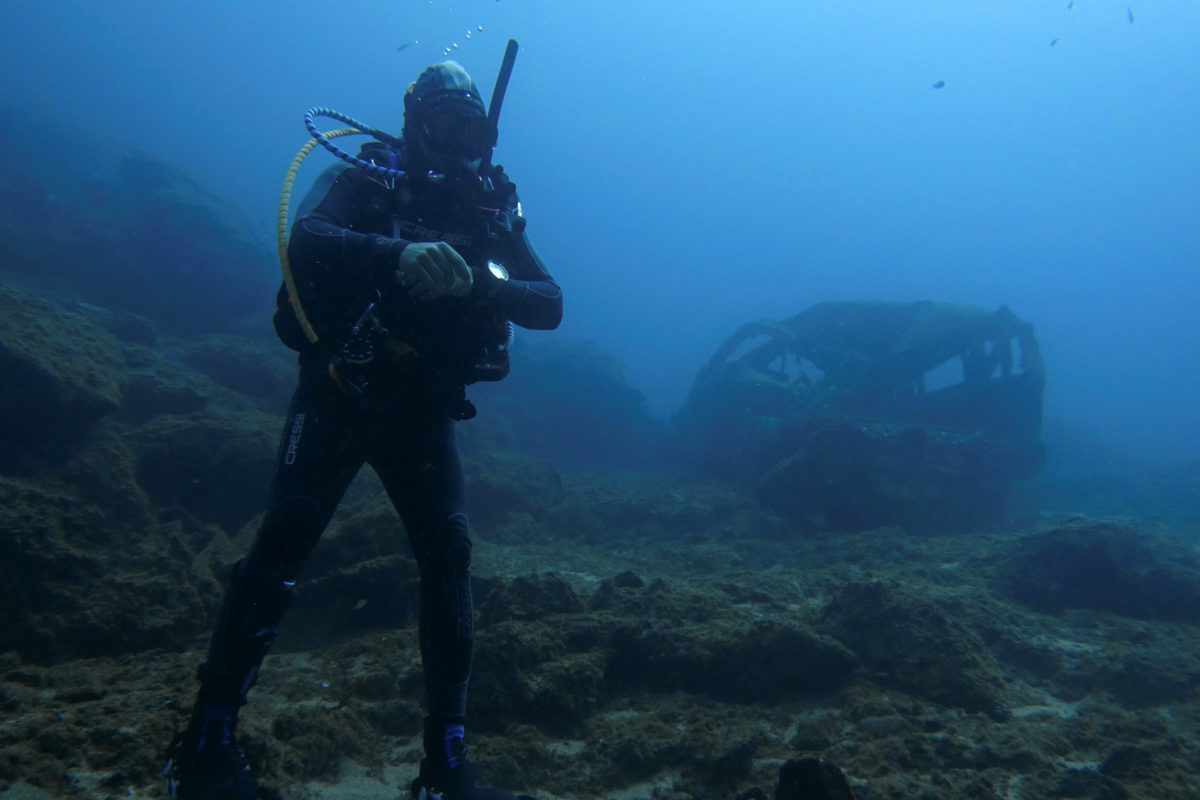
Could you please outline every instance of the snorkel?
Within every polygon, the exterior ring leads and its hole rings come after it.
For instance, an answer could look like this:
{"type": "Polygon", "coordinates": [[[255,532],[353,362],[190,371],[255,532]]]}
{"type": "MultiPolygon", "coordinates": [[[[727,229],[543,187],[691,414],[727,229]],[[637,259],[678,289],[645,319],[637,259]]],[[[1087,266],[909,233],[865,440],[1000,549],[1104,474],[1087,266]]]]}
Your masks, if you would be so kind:
{"type": "MultiPolygon", "coordinates": [[[[292,188],[296,174],[307,155],[318,144],[342,161],[365,171],[373,178],[389,187],[394,187],[396,179],[406,178],[406,171],[399,169],[395,161],[386,165],[377,164],[346,152],[333,143],[333,139],[346,135],[359,134],[369,136],[394,151],[399,149],[403,144],[401,139],[329,108],[314,107],[305,112],[304,121],[311,138],[300,148],[288,168],[282,187],[277,215],[277,245],[282,275],[291,307],[306,338],[312,344],[317,344],[318,336],[303,308],[287,256],[288,218],[292,188]],[[316,120],[321,116],[341,122],[348,127],[322,132],[317,129],[316,120]]],[[[493,126],[497,125],[500,113],[519,47],[515,39],[509,38],[487,111],[487,117],[493,126]]],[[[479,172],[484,173],[491,162],[491,149],[483,158],[479,172]]]]}
{"type": "MultiPolygon", "coordinates": [[[[493,127],[498,130],[498,121],[501,109],[515,62],[518,49],[518,44],[515,39],[510,38],[507,43],[506,48],[489,103],[487,116],[493,127]]],[[[484,158],[482,169],[486,169],[491,163],[491,149],[484,158]]]]}

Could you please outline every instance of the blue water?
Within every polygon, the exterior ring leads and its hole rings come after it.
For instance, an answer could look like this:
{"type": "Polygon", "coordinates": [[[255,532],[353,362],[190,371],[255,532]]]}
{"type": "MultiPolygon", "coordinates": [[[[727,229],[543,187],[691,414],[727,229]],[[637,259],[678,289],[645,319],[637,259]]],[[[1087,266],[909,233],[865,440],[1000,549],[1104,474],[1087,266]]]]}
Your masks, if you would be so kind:
{"type": "MultiPolygon", "coordinates": [[[[788,316],[820,301],[835,299],[934,300],[994,307],[1005,304],[1036,325],[1050,370],[1046,411],[1153,459],[1193,458],[1200,449],[1200,279],[1200,4],[1169,0],[1132,6],[1104,0],[986,0],[970,3],[833,0],[819,3],[494,0],[398,2],[97,2],[12,0],[0,9],[0,83],[5,101],[28,109],[32,136],[44,112],[64,117],[108,138],[118,152],[136,147],[179,163],[244,209],[269,247],[278,189],[287,161],[307,136],[301,118],[308,106],[327,105],[382,128],[400,129],[403,90],[421,68],[451,52],[489,93],[507,37],[522,44],[504,111],[497,154],[519,185],[535,243],[566,291],[567,316],[556,337],[593,341],[619,358],[656,413],[667,415],[683,401],[692,377],[716,346],[747,318],[788,316]]],[[[94,153],[64,154],[85,169],[94,153]]]]}

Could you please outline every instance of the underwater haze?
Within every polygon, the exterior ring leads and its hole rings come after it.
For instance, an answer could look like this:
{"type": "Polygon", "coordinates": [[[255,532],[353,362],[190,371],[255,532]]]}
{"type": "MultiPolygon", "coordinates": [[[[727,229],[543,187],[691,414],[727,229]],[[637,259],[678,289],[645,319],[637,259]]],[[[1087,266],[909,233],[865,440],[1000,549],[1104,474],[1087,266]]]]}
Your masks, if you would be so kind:
{"type": "MultiPolygon", "coordinates": [[[[1194,459],[1200,442],[1200,279],[1200,6],[1189,0],[1160,0],[1134,5],[1104,0],[717,2],[660,3],[568,0],[155,2],[9,1],[0,10],[0,59],[5,105],[21,110],[31,140],[47,118],[58,117],[101,135],[117,155],[139,148],[177,164],[244,210],[271,249],[278,190],[289,160],[308,135],[301,122],[306,108],[325,105],[382,129],[400,130],[403,90],[424,66],[452,56],[489,92],[508,37],[522,44],[504,107],[496,156],[520,187],[532,240],[564,289],[567,315],[555,338],[592,341],[619,359],[655,413],[666,417],[683,403],[693,376],[719,344],[746,320],[787,317],[826,300],[931,300],[1011,309],[1036,326],[1049,371],[1045,412],[1155,460],[1194,459]]],[[[62,153],[82,171],[101,168],[98,152],[62,153]]]]}

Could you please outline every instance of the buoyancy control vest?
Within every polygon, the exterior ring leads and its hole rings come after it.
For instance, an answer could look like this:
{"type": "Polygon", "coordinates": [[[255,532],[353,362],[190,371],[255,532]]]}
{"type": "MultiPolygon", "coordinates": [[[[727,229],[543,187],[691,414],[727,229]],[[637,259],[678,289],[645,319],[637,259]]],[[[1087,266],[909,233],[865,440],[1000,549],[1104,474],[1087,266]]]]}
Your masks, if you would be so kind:
{"type": "MultiPolygon", "coordinates": [[[[306,311],[317,330],[327,331],[316,346],[307,339],[293,311],[286,284],[279,288],[273,322],[277,334],[286,346],[310,357],[331,359],[344,365],[358,364],[367,384],[367,373],[414,368],[448,386],[503,379],[509,371],[508,348],[512,340],[512,324],[487,305],[469,298],[441,298],[425,303],[416,302],[391,283],[377,287],[328,287],[326,292],[315,286],[313,294],[338,295],[338,303],[329,303],[300,289],[306,311]],[[347,347],[357,355],[351,359],[347,347]]],[[[356,191],[371,195],[363,199],[380,213],[367,225],[377,233],[411,241],[447,241],[473,268],[485,268],[489,260],[510,264],[515,256],[514,236],[521,236],[524,220],[518,212],[515,187],[499,166],[490,166],[468,186],[450,187],[422,176],[406,177],[387,187],[364,174],[355,175],[356,191]]],[[[364,146],[361,157],[394,160],[398,155],[375,141],[364,146]]]]}

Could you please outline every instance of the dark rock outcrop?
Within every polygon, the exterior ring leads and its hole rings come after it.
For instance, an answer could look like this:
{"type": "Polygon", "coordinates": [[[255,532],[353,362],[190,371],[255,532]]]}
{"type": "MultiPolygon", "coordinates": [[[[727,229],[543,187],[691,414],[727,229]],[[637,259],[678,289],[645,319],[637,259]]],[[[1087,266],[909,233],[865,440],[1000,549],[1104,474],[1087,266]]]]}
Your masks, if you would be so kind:
{"type": "Polygon", "coordinates": [[[1022,537],[998,566],[997,585],[1005,594],[1039,612],[1059,615],[1068,609],[1091,609],[1135,618],[1200,623],[1200,558],[1187,547],[1124,522],[1081,518],[1056,528],[1022,537]]]}
{"type": "Polygon", "coordinates": [[[939,703],[988,714],[1002,720],[1008,716],[1006,692],[999,667],[976,631],[956,619],[955,615],[930,598],[920,596],[900,584],[881,580],[850,583],[842,588],[824,610],[821,629],[846,645],[880,681],[939,703]]]}
{"type": "Polygon", "coordinates": [[[199,520],[216,522],[234,531],[262,510],[266,501],[278,440],[279,420],[268,415],[247,412],[239,415],[209,416],[200,417],[161,415],[140,426],[132,435],[133,448],[137,456],[139,481],[149,496],[160,506],[178,506],[199,520]]]}
{"type": "Polygon", "coordinates": [[[502,528],[515,517],[523,514],[539,518],[544,517],[549,510],[561,502],[564,494],[561,476],[555,468],[545,461],[515,452],[477,449],[463,459],[469,507],[474,525],[489,534],[502,528]]]}
{"type": "Polygon", "coordinates": [[[60,457],[64,451],[73,448],[99,418],[114,411],[120,404],[124,360],[120,344],[111,334],[87,321],[84,317],[53,305],[33,295],[10,289],[0,289],[0,373],[5,377],[0,383],[0,455],[9,470],[31,461],[60,457]]]}
{"type": "Polygon", "coordinates": [[[66,493],[48,491],[18,480],[0,477],[0,652],[14,651],[32,662],[48,662],[185,644],[207,615],[197,586],[212,592],[211,578],[205,578],[208,558],[197,558],[185,542],[180,524],[167,524],[145,530],[112,523],[99,507],[66,493]]]}
{"type": "Polygon", "coordinates": [[[225,388],[261,403],[266,410],[281,414],[285,412],[296,383],[298,370],[295,354],[284,348],[275,339],[255,339],[243,336],[227,335],[211,335],[191,341],[186,345],[183,359],[187,364],[225,388]]]}

